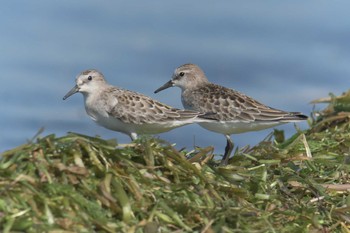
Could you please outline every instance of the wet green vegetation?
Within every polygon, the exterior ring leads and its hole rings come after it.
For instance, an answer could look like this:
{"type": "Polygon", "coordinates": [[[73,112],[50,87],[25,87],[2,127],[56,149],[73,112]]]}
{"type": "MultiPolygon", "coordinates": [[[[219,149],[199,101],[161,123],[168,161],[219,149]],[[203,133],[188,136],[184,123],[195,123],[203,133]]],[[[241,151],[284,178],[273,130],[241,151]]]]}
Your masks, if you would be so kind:
{"type": "Polygon", "coordinates": [[[255,147],[248,147],[240,149],[225,167],[218,166],[219,161],[214,160],[213,147],[199,148],[194,151],[178,151],[170,144],[154,138],[142,138],[131,144],[119,145],[113,140],[108,140],[71,133],[63,137],[57,137],[50,135],[36,139],[32,142],[2,153],[0,160],[0,232],[6,232],[198,232],[349,232],[350,220],[350,176],[350,114],[347,109],[350,103],[338,97],[331,97],[326,111],[314,112],[310,120],[310,129],[303,131],[298,130],[294,136],[286,140],[283,139],[283,132],[276,131],[255,147]]]}

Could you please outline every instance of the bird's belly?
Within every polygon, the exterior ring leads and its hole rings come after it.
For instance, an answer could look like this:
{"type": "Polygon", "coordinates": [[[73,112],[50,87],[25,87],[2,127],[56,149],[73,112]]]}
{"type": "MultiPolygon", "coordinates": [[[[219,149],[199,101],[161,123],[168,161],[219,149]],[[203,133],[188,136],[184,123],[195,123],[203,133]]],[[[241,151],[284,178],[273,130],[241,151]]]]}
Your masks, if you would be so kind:
{"type": "Polygon", "coordinates": [[[131,132],[134,132],[130,129],[129,125],[125,123],[117,118],[115,118],[111,117],[108,113],[103,110],[94,108],[90,106],[86,108],[86,112],[95,123],[110,130],[121,132],[127,134],[131,132]]]}
{"type": "Polygon", "coordinates": [[[128,134],[133,131],[128,124],[118,119],[114,118],[107,117],[103,117],[100,116],[92,119],[99,125],[111,130],[121,132],[127,134],[128,134]]]}
{"type": "Polygon", "coordinates": [[[132,123],[127,123],[117,118],[100,116],[96,116],[91,118],[98,124],[108,129],[125,133],[130,135],[130,133],[145,134],[156,134],[166,132],[183,125],[191,123],[191,122],[174,121],[170,122],[147,123],[138,123],[140,124],[132,123]]]}
{"type": "Polygon", "coordinates": [[[227,135],[236,134],[242,133],[250,131],[256,131],[265,129],[279,125],[284,124],[284,122],[232,122],[234,121],[227,122],[223,122],[217,121],[219,122],[213,122],[207,123],[209,122],[198,123],[200,126],[208,130],[227,135]]]}

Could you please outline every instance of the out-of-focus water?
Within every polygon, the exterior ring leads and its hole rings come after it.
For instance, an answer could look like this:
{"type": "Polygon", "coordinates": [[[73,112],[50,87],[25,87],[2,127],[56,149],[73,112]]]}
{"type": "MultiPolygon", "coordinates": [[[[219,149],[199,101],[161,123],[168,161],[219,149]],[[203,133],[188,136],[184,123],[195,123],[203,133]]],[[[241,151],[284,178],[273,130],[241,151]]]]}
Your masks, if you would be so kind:
{"type": "MultiPolygon", "coordinates": [[[[152,92],[169,79],[174,69],[179,65],[190,62],[201,66],[211,81],[243,92],[273,107],[291,111],[301,111],[308,115],[313,107],[307,103],[313,99],[325,96],[330,92],[339,94],[349,88],[350,64],[350,20],[348,12],[350,1],[329,2],[324,0],[306,1],[223,1],[219,2],[205,1],[119,1],[100,2],[96,1],[24,1],[20,3],[13,1],[2,2],[0,12],[0,52],[1,83],[0,100],[1,111],[0,120],[0,152],[22,144],[32,137],[42,127],[46,127],[41,136],[54,133],[60,137],[70,131],[91,135],[100,135],[104,138],[116,138],[120,142],[129,142],[129,137],[95,125],[85,113],[82,96],[78,94],[63,102],[62,98],[74,84],[75,76],[84,69],[96,68],[103,72],[111,84],[143,93],[168,104],[181,108],[180,89],[174,88],[156,94],[152,92]]],[[[217,153],[221,153],[225,145],[224,137],[194,125],[176,129],[158,136],[182,147],[192,148],[194,144],[201,146],[214,145],[217,153]]],[[[232,136],[237,146],[254,145],[264,138],[272,129],[232,136]]],[[[277,128],[285,129],[289,136],[296,130],[291,124],[277,128]]],[[[301,123],[300,128],[307,128],[307,123],[301,123]]]]}

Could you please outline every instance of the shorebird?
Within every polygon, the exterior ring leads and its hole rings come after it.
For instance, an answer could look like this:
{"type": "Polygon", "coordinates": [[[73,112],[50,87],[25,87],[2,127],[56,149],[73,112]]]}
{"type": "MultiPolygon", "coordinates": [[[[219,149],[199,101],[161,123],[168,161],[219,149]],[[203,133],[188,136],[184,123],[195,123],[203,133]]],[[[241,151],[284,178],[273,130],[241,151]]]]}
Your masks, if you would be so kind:
{"type": "Polygon", "coordinates": [[[76,84],[63,98],[63,100],[78,92],[82,93],[84,98],[86,112],[96,123],[108,129],[120,132],[129,135],[132,140],[137,139],[137,134],[156,134],[166,132],[181,126],[193,123],[206,122],[213,121],[212,117],[193,110],[182,110],[171,107],[142,94],[110,85],[106,82],[102,73],[93,69],[81,72],[76,79],[76,84]]]}
{"type": "Polygon", "coordinates": [[[175,69],[172,79],[156,90],[155,94],[170,87],[176,86],[181,88],[181,98],[184,108],[201,112],[209,112],[213,113],[212,117],[218,121],[204,122],[200,122],[199,125],[206,129],[225,135],[227,142],[224,155],[220,165],[226,165],[234,146],[230,136],[232,134],[237,134],[249,131],[255,131],[264,129],[291,122],[299,122],[308,118],[300,112],[289,112],[276,109],[263,104],[248,96],[235,90],[231,89],[209,82],[201,68],[194,64],[186,64],[175,69]]]}

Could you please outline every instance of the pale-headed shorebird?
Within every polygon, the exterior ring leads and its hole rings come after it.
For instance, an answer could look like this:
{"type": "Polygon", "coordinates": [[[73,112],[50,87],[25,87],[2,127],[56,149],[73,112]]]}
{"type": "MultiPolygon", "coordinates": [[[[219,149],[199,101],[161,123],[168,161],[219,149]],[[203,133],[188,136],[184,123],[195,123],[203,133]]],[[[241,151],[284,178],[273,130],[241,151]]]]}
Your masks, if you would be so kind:
{"type": "Polygon", "coordinates": [[[129,135],[132,140],[136,139],[138,134],[156,134],[166,132],[178,127],[189,124],[194,123],[214,121],[212,114],[203,114],[197,111],[191,110],[182,110],[171,107],[142,94],[110,85],[106,82],[103,74],[96,70],[92,69],[81,72],[76,79],[76,84],[63,98],[63,100],[78,92],[82,93],[84,97],[85,107],[87,114],[98,124],[108,129],[120,132],[129,135]]]}
{"type": "Polygon", "coordinates": [[[234,145],[230,137],[231,134],[237,134],[249,131],[255,131],[260,130],[291,122],[305,121],[308,117],[299,112],[289,112],[276,109],[263,104],[248,96],[235,90],[218,85],[209,82],[203,71],[196,64],[186,64],[179,67],[175,70],[171,80],[166,83],[154,92],[157,93],[167,88],[175,86],[180,87],[182,91],[181,98],[184,108],[201,112],[209,112],[213,113],[212,117],[218,121],[198,123],[204,128],[225,135],[227,142],[224,155],[220,165],[227,164],[234,145]]]}

